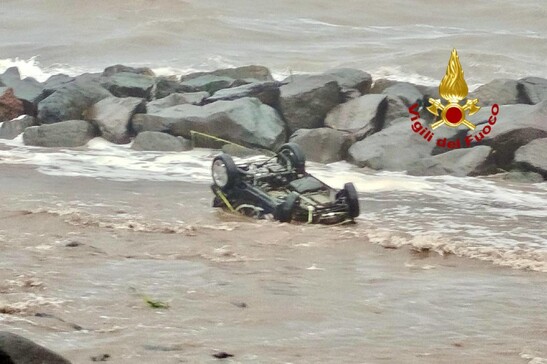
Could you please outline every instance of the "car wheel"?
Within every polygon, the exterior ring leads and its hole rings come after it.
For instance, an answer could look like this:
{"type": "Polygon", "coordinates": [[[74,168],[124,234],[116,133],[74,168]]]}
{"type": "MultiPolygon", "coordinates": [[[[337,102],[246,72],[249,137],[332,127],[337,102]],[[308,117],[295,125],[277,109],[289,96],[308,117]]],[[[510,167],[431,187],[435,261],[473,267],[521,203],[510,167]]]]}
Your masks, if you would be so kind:
{"type": "Polygon", "coordinates": [[[236,165],[232,158],[227,154],[222,154],[213,158],[212,169],[212,176],[214,184],[223,190],[226,190],[234,186],[237,181],[239,177],[239,173],[236,165]]]}
{"type": "Polygon", "coordinates": [[[284,202],[277,206],[276,217],[280,222],[291,222],[293,213],[299,198],[298,194],[293,193],[289,193],[284,202]]]}
{"type": "Polygon", "coordinates": [[[360,209],[358,195],[356,190],[354,184],[350,182],[345,184],[343,190],[346,197],[347,203],[348,205],[349,215],[352,219],[358,217],[360,213],[360,209]]]}
{"type": "Polygon", "coordinates": [[[306,159],[304,153],[298,144],[294,143],[286,143],[281,146],[277,151],[278,155],[278,163],[284,166],[289,170],[293,169],[300,173],[305,173],[305,165],[306,159]]]}

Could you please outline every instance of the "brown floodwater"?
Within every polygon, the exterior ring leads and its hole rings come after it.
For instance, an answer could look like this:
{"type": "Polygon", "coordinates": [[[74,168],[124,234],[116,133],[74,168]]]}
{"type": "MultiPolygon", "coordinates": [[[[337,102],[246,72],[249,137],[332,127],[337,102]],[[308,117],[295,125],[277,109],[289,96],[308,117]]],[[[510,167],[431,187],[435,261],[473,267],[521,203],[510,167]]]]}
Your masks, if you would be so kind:
{"type": "Polygon", "coordinates": [[[90,358],[109,354],[108,363],[216,363],[213,354],[223,351],[235,355],[224,362],[253,363],[544,363],[547,357],[547,277],[545,273],[501,267],[486,262],[389,245],[385,248],[369,241],[377,226],[363,219],[357,224],[335,227],[288,224],[247,219],[210,208],[211,194],[206,184],[144,180],[120,182],[96,178],[48,176],[37,172],[32,166],[0,165],[0,329],[23,335],[58,352],[76,363],[92,362],[90,358]],[[152,308],[146,300],[167,304],[168,308],[152,308]]]}

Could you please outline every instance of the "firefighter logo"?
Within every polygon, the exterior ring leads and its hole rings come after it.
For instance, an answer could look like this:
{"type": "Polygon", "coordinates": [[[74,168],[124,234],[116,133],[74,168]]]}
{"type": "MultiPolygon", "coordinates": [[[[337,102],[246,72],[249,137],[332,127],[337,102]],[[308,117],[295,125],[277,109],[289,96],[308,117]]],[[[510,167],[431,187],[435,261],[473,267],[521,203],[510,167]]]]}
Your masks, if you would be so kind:
{"type": "Polygon", "coordinates": [[[446,73],[439,86],[439,93],[442,98],[448,102],[446,106],[438,99],[429,98],[430,106],[426,109],[435,116],[440,116],[440,120],[434,122],[431,126],[432,130],[444,124],[444,125],[455,128],[462,124],[472,130],[476,128],[474,124],[466,119],[466,111],[471,116],[481,109],[477,105],[478,99],[469,100],[462,106],[458,103],[467,97],[468,93],[468,87],[464,77],[464,73],[457,54],[456,49],[453,49],[447,66],[446,73]]]}

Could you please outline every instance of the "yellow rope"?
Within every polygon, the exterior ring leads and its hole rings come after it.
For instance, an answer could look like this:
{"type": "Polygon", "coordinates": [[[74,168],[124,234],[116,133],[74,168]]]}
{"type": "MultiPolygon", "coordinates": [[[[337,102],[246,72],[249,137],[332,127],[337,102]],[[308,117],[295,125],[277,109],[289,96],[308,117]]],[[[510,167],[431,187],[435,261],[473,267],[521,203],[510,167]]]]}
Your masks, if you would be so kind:
{"type": "Polygon", "coordinates": [[[217,194],[229,209],[231,212],[235,212],[236,211],[228,200],[226,196],[224,195],[220,189],[216,189],[216,192],[217,194]]]}

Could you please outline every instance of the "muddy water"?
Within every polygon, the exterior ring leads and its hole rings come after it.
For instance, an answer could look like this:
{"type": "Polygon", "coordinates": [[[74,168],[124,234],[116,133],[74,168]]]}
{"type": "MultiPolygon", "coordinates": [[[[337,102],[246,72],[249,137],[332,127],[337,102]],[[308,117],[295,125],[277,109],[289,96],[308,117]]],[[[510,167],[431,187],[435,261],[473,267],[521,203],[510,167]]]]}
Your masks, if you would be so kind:
{"type": "Polygon", "coordinates": [[[218,362],[210,355],[222,350],[235,355],[230,362],[253,363],[486,363],[540,363],[547,355],[547,279],[543,273],[509,269],[462,258],[400,249],[387,249],[371,243],[365,231],[374,232],[375,226],[364,221],[354,226],[330,228],[249,220],[211,210],[207,185],[176,182],[141,181],[123,182],[77,177],[60,177],[38,174],[31,166],[2,166],[0,225],[0,311],[0,329],[23,334],[65,355],[76,363],[90,362],[90,357],[109,353],[111,363],[197,363],[218,362]],[[144,298],[166,302],[168,309],[150,308],[144,298]]]}

